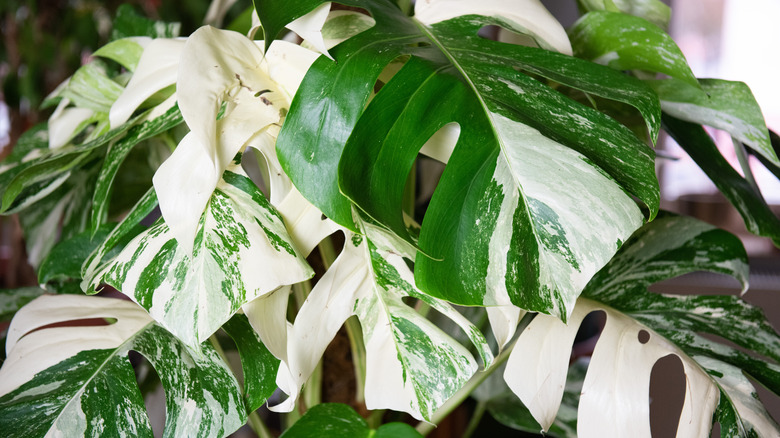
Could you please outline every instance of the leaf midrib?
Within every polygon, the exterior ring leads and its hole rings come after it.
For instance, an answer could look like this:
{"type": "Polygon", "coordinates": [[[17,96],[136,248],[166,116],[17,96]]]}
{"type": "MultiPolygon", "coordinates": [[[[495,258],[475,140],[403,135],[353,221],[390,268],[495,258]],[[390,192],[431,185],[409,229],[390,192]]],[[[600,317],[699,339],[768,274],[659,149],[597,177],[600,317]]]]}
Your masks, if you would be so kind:
{"type": "MultiPolygon", "coordinates": [[[[77,399],[84,393],[86,386],[90,384],[108,363],[115,357],[117,357],[117,352],[121,351],[125,346],[133,341],[144,331],[155,324],[155,321],[151,321],[142,327],[111,351],[106,358],[77,391],[75,391],[69,401],[61,408],[59,413],[56,418],[52,421],[51,425],[47,430],[47,434],[60,418],[65,410],[77,399]]],[[[85,352],[90,350],[81,350],[85,352]]]]}

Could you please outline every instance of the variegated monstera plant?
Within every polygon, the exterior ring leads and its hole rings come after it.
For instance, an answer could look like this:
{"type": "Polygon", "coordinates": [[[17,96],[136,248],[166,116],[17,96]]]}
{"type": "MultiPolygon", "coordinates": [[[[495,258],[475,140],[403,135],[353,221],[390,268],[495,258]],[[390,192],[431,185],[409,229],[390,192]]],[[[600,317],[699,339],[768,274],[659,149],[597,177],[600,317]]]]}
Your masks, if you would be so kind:
{"type": "Polygon", "coordinates": [[[743,164],[749,152],[779,176],[780,164],[758,105],[744,83],[695,78],[675,42],[665,32],[670,10],[657,0],[580,0],[581,17],[567,32],[537,0],[418,0],[412,11],[408,0],[341,0],[338,8],[323,0],[254,0],[252,29],[242,33],[205,26],[183,39],[174,25],[145,20],[123,9],[115,23],[114,38],[45,101],[56,108],[48,121],[27,131],[0,169],[3,213],[19,213],[31,262],[38,270],[40,287],[1,291],[2,316],[12,320],[6,334],[6,358],[0,370],[0,430],[4,437],[153,436],[142,394],[159,381],[166,395],[164,436],[226,436],[248,423],[260,437],[273,435],[257,408],[283,413],[285,436],[420,436],[470,396],[478,400],[472,427],[485,409],[512,427],[558,436],[649,437],[648,386],[653,365],[668,354],[680,358],[687,382],[677,436],[706,437],[717,422],[723,436],[780,436],[780,429],[755,395],[754,381],[780,394],[780,338],[758,309],[733,296],[675,296],[648,292],[651,284],[700,269],[730,275],[748,287],[746,254],[738,238],[694,219],[660,212],[654,146],[662,129],[674,137],[740,212],[749,231],[780,243],[780,222],[765,204],[746,164],[740,174],[727,163],[702,125],[729,132],[743,164]],[[367,421],[348,405],[321,403],[322,353],[343,326],[349,338],[357,388],[353,406],[363,406],[367,421]],[[596,310],[606,315],[606,324],[589,361],[569,364],[574,338],[584,317],[596,310]],[[433,160],[446,164],[426,208],[415,201],[433,160]],[[129,299],[91,296],[114,288],[129,299]]]}

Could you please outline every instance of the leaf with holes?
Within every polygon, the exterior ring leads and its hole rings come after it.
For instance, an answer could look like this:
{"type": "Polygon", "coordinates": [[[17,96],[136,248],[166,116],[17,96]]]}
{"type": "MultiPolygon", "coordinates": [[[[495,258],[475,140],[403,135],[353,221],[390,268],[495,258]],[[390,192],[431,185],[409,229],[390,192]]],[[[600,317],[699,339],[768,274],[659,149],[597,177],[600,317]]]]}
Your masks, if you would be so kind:
{"type": "Polygon", "coordinates": [[[145,309],[163,326],[190,346],[197,346],[217,330],[245,303],[270,292],[283,285],[298,283],[311,277],[314,273],[304,259],[293,246],[281,217],[251,180],[246,175],[237,161],[225,172],[213,192],[199,221],[194,240],[189,243],[190,251],[181,246],[164,221],[160,220],[128,244],[119,255],[99,268],[94,268],[95,259],[90,261],[95,273],[86,281],[91,291],[105,282],[129,296],[145,309]]]}
{"type": "MultiPolygon", "coordinates": [[[[570,48],[562,28],[537,1],[527,0],[519,4],[499,0],[483,2],[453,1],[417,2],[415,18],[405,17],[390,1],[345,2],[368,10],[376,24],[330,50],[336,62],[320,57],[312,66],[295,97],[277,143],[280,162],[301,193],[337,223],[354,230],[350,200],[375,220],[423,250],[416,258],[415,273],[418,286],[427,293],[459,304],[482,305],[512,304],[566,318],[578,294],[590,278],[644,220],[629,192],[637,196],[655,214],[659,200],[651,149],[615,120],[569,99],[534,78],[538,75],[586,92],[635,105],[645,117],[653,139],[658,132],[659,108],[656,95],[645,85],[619,72],[552,51],[485,40],[476,34],[483,25],[498,25],[533,36],[540,46],[567,52],[570,48]],[[406,178],[421,147],[440,127],[458,123],[459,136],[446,168],[423,222],[419,242],[408,233],[401,208],[406,178]],[[389,62],[410,54],[411,58],[365,108],[377,78],[389,62]]],[[[258,14],[271,35],[288,21],[322,3],[308,0],[290,8],[275,2],[257,2],[258,14]]]]}
{"type": "Polygon", "coordinates": [[[11,323],[6,346],[9,356],[0,369],[0,421],[6,437],[81,436],[119,436],[125,433],[142,437],[152,437],[152,432],[141,395],[127,354],[131,350],[139,352],[149,360],[159,375],[166,393],[166,420],[164,436],[227,436],[245,423],[246,415],[237,381],[215,350],[205,343],[197,355],[152,320],[143,309],[131,302],[106,298],[66,295],[40,297],[20,310],[11,323]],[[84,320],[104,320],[116,320],[108,325],[90,325],[84,320]]]}
{"type": "Polygon", "coordinates": [[[679,296],[650,293],[647,289],[653,283],[697,270],[704,270],[735,276],[746,288],[748,267],[742,243],[733,235],[691,218],[666,215],[640,229],[608,265],[593,278],[579,300],[568,326],[551,317],[540,315],[523,331],[507,364],[505,379],[545,430],[552,424],[561,401],[572,342],[582,319],[592,311],[604,311],[608,319],[590,361],[579,402],[577,431],[580,436],[650,436],[648,395],[651,369],[657,360],[671,354],[681,359],[687,380],[685,399],[678,428],[678,436],[707,436],[714,421],[719,422],[725,436],[776,436],[780,430],[758,400],[748,375],[775,393],[780,393],[780,337],[769,324],[760,310],[733,296],[679,296]],[[703,334],[717,335],[747,350],[749,354],[726,345],[708,340],[703,334]],[[770,360],[755,359],[750,354],[761,354],[770,360]]]}
{"type": "Polygon", "coordinates": [[[474,358],[463,346],[401,300],[408,296],[422,299],[461,327],[476,348],[485,365],[490,365],[493,357],[485,338],[476,327],[447,303],[424,295],[415,287],[412,274],[402,258],[412,256],[411,248],[370,223],[357,220],[366,236],[348,233],[343,251],[311,292],[287,335],[287,357],[277,379],[280,388],[291,395],[284,403],[270,409],[280,411],[292,409],[302,386],[314,369],[325,349],[345,320],[353,314],[359,318],[366,348],[366,365],[365,402],[369,409],[392,409],[406,412],[418,419],[427,419],[473,375],[477,368],[474,358]]]}

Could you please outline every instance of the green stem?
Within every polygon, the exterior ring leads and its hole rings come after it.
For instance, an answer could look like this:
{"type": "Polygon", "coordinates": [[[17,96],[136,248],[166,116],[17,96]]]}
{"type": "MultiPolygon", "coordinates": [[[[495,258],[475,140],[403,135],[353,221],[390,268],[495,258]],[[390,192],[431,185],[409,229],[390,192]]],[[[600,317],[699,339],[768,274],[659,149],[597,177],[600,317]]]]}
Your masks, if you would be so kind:
{"type": "Polygon", "coordinates": [[[250,427],[255,433],[259,438],[273,438],[273,435],[263,422],[256,411],[254,411],[249,414],[249,419],[248,423],[250,427]]]}
{"type": "Polygon", "coordinates": [[[466,429],[461,438],[470,438],[477,428],[483,416],[486,409],[487,401],[480,400],[477,404],[466,429]]]}
{"type": "Polygon", "coordinates": [[[319,242],[318,246],[323,264],[326,270],[329,269],[332,264],[335,260],[337,256],[333,243],[330,237],[328,237],[319,242]]]}
{"type": "Polygon", "coordinates": [[[303,395],[304,411],[320,403],[321,403],[322,389],[323,365],[321,360],[320,360],[306,383],[303,390],[303,395]]]}
{"type": "Polygon", "coordinates": [[[387,411],[383,409],[371,411],[371,413],[366,420],[367,425],[372,429],[376,429],[381,426],[384,415],[387,411]]]}
{"type": "Polygon", "coordinates": [[[400,10],[406,15],[411,15],[412,9],[412,4],[411,0],[398,0],[397,3],[400,10]]]}
{"type": "Polygon", "coordinates": [[[459,390],[438,409],[431,418],[431,422],[421,422],[417,425],[416,429],[421,435],[425,436],[434,430],[437,424],[443,420],[454,410],[483,382],[507,360],[516,343],[516,341],[503,350],[495,359],[491,367],[483,371],[479,371],[459,390]]]}
{"type": "Polygon", "coordinates": [[[364,394],[365,390],[366,368],[366,353],[361,326],[357,316],[352,316],[345,322],[345,326],[349,340],[352,354],[356,383],[356,393],[355,397],[356,401],[360,403],[364,402],[365,398],[364,394]]]}
{"type": "Polygon", "coordinates": [[[744,177],[749,184],[756,193],[761,197],[761,192],[755,179],[750,168],[746,150],[744,144],[740,141],[734,138],[732,138],[737,158],[744,175],[744,177]]]}

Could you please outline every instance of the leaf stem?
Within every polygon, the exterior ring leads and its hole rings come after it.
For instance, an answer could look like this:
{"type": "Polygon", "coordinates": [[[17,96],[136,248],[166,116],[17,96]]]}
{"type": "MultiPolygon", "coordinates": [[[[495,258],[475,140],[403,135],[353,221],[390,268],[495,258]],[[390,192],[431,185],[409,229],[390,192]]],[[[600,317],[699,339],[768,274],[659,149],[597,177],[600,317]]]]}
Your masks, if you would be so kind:
{"type": "Polygon", "coordinates": [[[357,316],[352,316],[345,321],[345,326],[349,340],[351,349],[356,382],[356,389],[355,400],[360,403],[364,402],[365,398],[366,360],[366,353],[361,326],[357,316]]]}
{"type": "Polygon", "coordinates": [[[492,365],[488,369],[475,373],[470,380],[438,409],[431,418],[431,422],[421,422],[416,426],[416,430],[422,435],[425,436],[432,432],[438,423],[443,420],[454,410],[485,380],[507,360],[516,343],[514,342],[500,353],[495,359],[492,365]]]}
{"type": "Polygon", "coordinates": [[[267,428],[258,414],[257,411],[254,411],[249,414],[248,419],[248,423],[250,427],[255,433],[259,438],[273,438],[273,436],[268,428],[267,428]]]}
{"type": "Polygon", "coordinates": [[[477,428],[481,421],[486,409],[487,402],[483,400],[479,400],[472,415],[468,425],[461,438],[470,438],[473,434],[477,428]]]}
{"type": "Polygon", "coordinates": [[[735,138],[731,137],[733,142],[737,158],[744,175],[744,177],[753,190],[755,191],[757,195],[762,196],[760,190],[751,170],[749,163],[746,149],[743,143],[735,138]]]}

